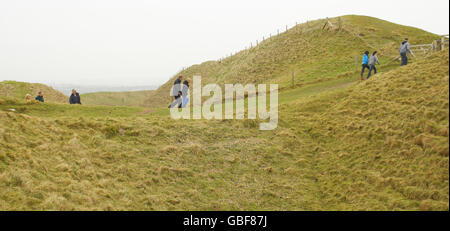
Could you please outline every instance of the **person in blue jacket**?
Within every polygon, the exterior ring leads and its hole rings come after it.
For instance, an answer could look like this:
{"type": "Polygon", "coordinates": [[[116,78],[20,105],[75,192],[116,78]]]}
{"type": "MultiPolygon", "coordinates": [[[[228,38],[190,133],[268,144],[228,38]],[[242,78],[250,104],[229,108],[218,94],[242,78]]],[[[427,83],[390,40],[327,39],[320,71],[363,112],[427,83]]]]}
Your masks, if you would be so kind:
{"type": "Polygon", "coordinates": [[[182,91],[182,105],[180,105],[180,107],[185,108],[189,102],[189,91],[190,79],[188,79],[183,82],[182,91]]]}
{"type": "Polygon", "coordinates": [[[369,56],[370,52],[368,51],[366,51],[363,56],[362,64],[361,79],[362,80],[364,80],[364,77],[363,77],[366,67],[369,71],[370,70],[369,61],[369,56]]]}
{"type": "Polygon", "coordinates": [[[44,102],[44,97],[42,92],[39,92],[37,97],[36,95],[35,101],[36,100],[37,101],[44,102]]]}

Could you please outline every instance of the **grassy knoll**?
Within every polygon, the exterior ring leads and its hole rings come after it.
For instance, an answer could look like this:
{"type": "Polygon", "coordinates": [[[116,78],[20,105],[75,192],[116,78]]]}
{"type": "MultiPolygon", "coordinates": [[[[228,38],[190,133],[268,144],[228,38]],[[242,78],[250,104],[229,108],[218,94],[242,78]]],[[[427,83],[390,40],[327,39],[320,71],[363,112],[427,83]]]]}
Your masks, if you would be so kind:
{"type": "Polygon", "coordinates": [[[0,83],[0,97],[12,99],[20,101],[25,102],[25,98],[26,94],[30,94],[33,100],[38,94],[38,92],[43,91],[46,102],[59,103],[68,103],[68,96],[66,96],[60,92],[50,87],[43,84],[33,83],[29,83],[13,81],[4,81],[0,83]]]}

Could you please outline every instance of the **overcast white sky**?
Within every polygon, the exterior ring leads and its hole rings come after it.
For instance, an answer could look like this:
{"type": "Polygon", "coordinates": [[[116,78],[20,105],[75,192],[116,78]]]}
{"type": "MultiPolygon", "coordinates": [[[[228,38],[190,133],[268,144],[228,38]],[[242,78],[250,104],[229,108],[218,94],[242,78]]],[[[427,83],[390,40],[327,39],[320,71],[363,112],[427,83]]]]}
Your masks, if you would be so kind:
{"type": "Polygon", "coordinates": [[[235,0],[220,1],[210,0],[177,1],[173,0],[154,1],[130,0],[0,0],[0,80],[12,80],[50,84],[125,85],[158,85],[164,83],[181,68],[209,60],[215,60],[221,57],[244,48],[252,42],[289,25],[315,19],[352,14],[373,16],[400,24],[418,27],[437,34],[449,34],[449,0],[411,0],[407,1],[387,0],[366,1],[358,0],[347,0],[343,1],[329,0],[302,1],[296,0],[257,0],[253,1],[235,0]]]}

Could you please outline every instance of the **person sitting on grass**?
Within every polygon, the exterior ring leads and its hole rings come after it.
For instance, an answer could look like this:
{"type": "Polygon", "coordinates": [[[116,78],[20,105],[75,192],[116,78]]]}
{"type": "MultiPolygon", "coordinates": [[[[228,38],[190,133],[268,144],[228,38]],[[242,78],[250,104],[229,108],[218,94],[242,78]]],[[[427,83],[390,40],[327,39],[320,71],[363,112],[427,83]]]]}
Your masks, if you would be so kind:
{"type": "Polygon", "coordinates": [[[80,104],[81,106],[81,99],[79,93],[76,93],[78,92],[74,89],[73,88],[72,93],[70,96],[69,101],[70,104],[80,104]]]}
{"type": "Polygon", "coordinates": [[[374,51],[372,55],[369,60],[369,72],[367,78],[368,80],[371,76],[372,70],[374,71],[374,74],[378,74],[377,73],[376,63],[377,64],[381,65],[380,64],[379,60],[377,56],[377,51],[374,51]]]}
{"type": "Polygon", "coordinates": [[[363,56],[362,64],[361,79],[362,80],[364,80],[364,77],[363,76],[366,68],[370,70],[369,63],[369,56],[370,52],[368,51],[366,51],[363,56]]]}
{"type": "Polygon", "coordinates": [[[29,102],[31,101],[31,95],[30,94],[26,94],[26,101],[29,102]]]}
{"type": "Polygon", "coordinates": [[[40,102],[44,102],[44,96],[42,92],[39,92],[37,98],[36,96],[35,100],[40,102]]]}

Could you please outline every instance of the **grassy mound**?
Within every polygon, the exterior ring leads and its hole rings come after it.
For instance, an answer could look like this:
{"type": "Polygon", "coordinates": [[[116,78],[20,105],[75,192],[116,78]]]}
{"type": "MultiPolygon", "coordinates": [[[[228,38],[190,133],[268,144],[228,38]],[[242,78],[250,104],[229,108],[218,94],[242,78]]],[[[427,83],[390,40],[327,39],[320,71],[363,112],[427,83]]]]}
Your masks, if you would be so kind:
{"type": "Polygon", "coordinates": [[[44,94],[45,102],[61,103],[68,103],[68,97],[56,90],[50,87],[43,84],[34,83],[30,83],[11,81],[4,81],[0,83],[0,98],[6,98],[10,100],[14,100],[18,102],[25,102],[26,94],[30,94],[33,100],[38,94],[41,90],[44,94]]]}
{"type": "MultiPolygon", "coordinates": [[[[81,107],[71,107],[70,111],[60,112],[66,105],[21,105],[26,109],[21,113],[0,111],[0,210],[234,210],[449,210],[448,138],[449,128],[449,56],[446,50],[417,63],[375,76],[371,80],[361,83],[356,81],[320,83],[314,87],[294,89],[280,94],[280,125],[275,131],[258,131],[258,121],[240,120],[209,121],[203,120],[172,120],[167,115],[145,114],[120,107],[88,107],[90,111],[80,114],[73,111],[81,107]],[[56,117],[44,118],[36,115],[44,107],[55,107],[56,117]],[[112,116],[106,116],[102,111],[113,110],[112,116]],[[119,114],[123,110],[128,113],[119,114]]],[[[3,107],[12,107],[7,102],[3,102],[3,107]]]]}
{"type": "Polygon", "coordinates": [[[279,35],[268,38],[257,46],[240,52],[220,62],[216,61],[211,61],[192,66],[179,73],[153,93],[146,103],[151,106],[164,106],[170,102],[169,93],[175,78],[181,75],[190,78],[194,75],[202,75],[202,84],[215,83],[221,84],[228,83],[277,83],[282,88],[291,86],[292,74],[292,69],[295,69],[295,85],[302,86],[314,82],[338,78],[344,75],[359,72],[362,54],[365,50],[378,51],[381,62],[386,63],[398,56],[397,52],[400,42],[407,36],[413,44],[419,44],[430,43],[439,37],[419,29],[398,25],[382,20],[370,17],[352,15],[329,19],[333,26],[326,25],[327,20],[317,20],[299,25],[279,35]],[[355,72],[355,56],[358,56],[358,68],[355,72]]]}

